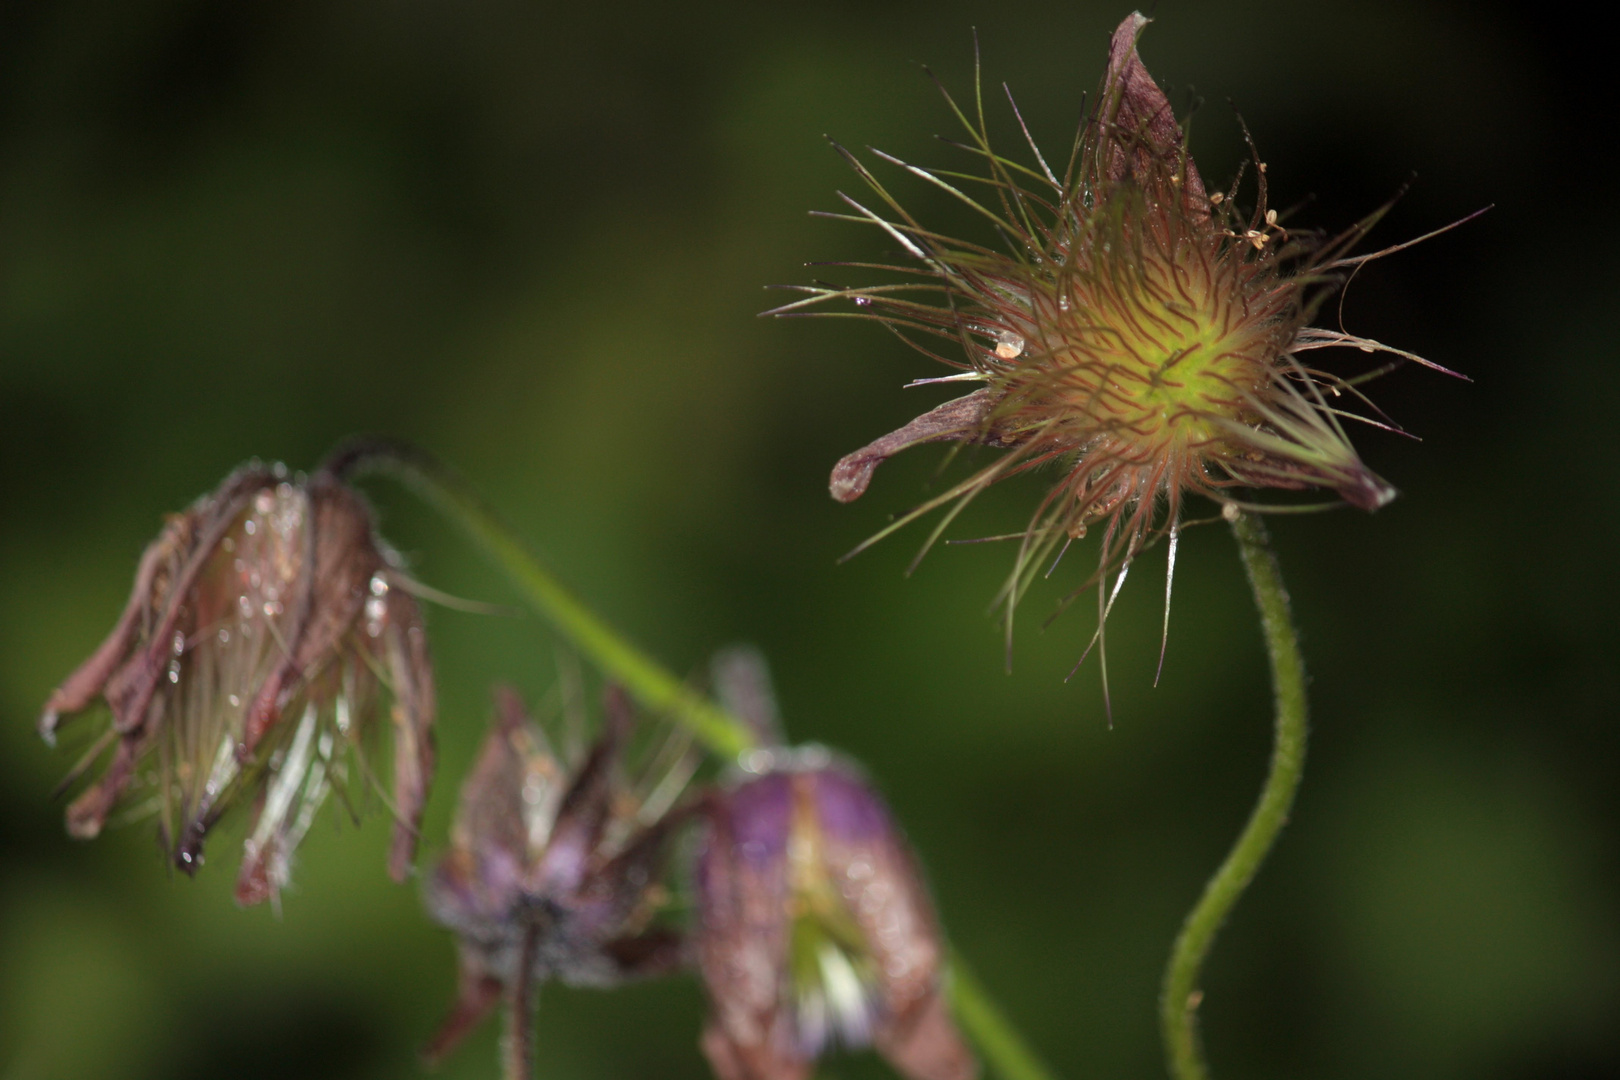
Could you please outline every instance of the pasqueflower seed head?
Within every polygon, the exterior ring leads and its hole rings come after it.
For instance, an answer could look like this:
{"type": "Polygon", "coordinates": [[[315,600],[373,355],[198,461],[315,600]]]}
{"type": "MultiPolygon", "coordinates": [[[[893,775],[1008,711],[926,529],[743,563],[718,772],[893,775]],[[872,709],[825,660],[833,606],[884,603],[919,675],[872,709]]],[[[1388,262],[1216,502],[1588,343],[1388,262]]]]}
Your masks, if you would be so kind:
{"type": "Polygon", "coordinates": [[[103,773],[70,803],[66,815],[68,832],[79,839],[96,836],[117,808],[157,812],[163,844],[177,867],[192,874],[202,862],[204,837],[231,808],[244,801],[252,807],[235,897],[243,906],[276,899],[288,880],[293,853],[322,804],[334,790],[353,808],[346,787],[373,774],[366,752],[383,725],[391,730],[394,754],[392,806],[397,820],[388,868],[397,881],[409,873],[433,762],[434,685],[421,616],[395,558],[374,535],[370,512],[357,494],[324,473],[305,481],[253,462],[234,473],[216,490],[171,519],[143,555],[126,609],[102,646],[51,695],[39,731],[52,743],[66,720],[102,700],[110,720],[62,786],[70,786],[103,756],[110,756],[103,773]],[[383,710],[384,690],[392,696],[392,709],[383,710]]]}
{"type": "Polygon", "coordinates": [[[1333,239],[1288,232],[1266,203],[1266,166],[1256,160],[1256,205],[1246,214],[1236,208],[1238,188],[1208,193],[1165,96],[1137,56],[1137,37],[1148,20],[1134,13],[1115,30],[1100,91],[1061,176],[1052,170],[1027,135],[1034,163],[1027,167],[991,149],[981,98],[973,121],[946,95],[987,174],[979,177],[922,169],[876,151],[878,157],[947,192],[989,220],[1005,242],[1004,251],[945,237],[917,222],[853,154],[838,148],[886,207],[887,216],[845,196],[854,213],[830,216],[877,226],[904,250],[908,264],[863,268],[898,273],[910,280],[857,287],[796,287],[809,295],[774,312],[794,314],[844,300],[959,373],[918,382],[978,382],[982,388],[942,405],[837,462],[829,486],[835,499],[848,502],[864,493],[878,464],[909,446],[938,441],[985,444],[1008,453],[886,527],[856,551],[929,511],[952,504],[924,551],[968,502],[997,480],[1045,466],[1058,476],[1021,533],[1016,564],[1000,595],[1010,636],[1012,611],[1039,571],[1090,529],[1102,532],[1097,574],[1079,591],[1125,569],[1149,543],[1168,532],[1172,550],[1189,494],[1237,507],[1234,488],[1331,489],[1343,502],[1371,511],[1393,499],[1394,489],[1362,463],[1343,431],[1341,401],[1362,397],[1354,382],[1317,369],[1302,358],[1313,350],[1342,345],[1427,362],[1372,340],[1308,325],[1344,271],[1374,256],[1345,256],[1383,211],[1333,239]],[[953,341],[966,356],[943,355],[928,339],[953,341]],[[976,200],[965,187],[976,181],[993,197],[976,200]]]}

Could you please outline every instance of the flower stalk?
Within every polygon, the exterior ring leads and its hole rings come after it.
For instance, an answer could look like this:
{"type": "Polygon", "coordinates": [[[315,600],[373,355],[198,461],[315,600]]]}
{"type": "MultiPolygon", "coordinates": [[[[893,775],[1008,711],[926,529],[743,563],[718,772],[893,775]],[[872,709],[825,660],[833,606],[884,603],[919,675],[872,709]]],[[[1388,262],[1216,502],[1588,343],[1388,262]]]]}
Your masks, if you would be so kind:
{"type": "MultiPolygon", "coordinates": [[[[615,631],[558,582],[530,549],[461,477],[420,449],[394,441],[362,439],[340,446],[326,461],[322,471],[350,480],[369,474],[387,475],[405,486],[457,525],[519,589],[527,603],[587,657],[650,711],[667,713],[721,759],[730,760],[759,744],[753,726],[695,691],[615,631]]],[[[947,988],[952,1012],[993,1072],[1006,1080],[1055,1080],[982,987],[953,954],[947,988]]],[[[503,1068],[511,1079],[524,1067],[513,1047],[528,1041],[520,1036],[508,1041],[509,1052],[503,1068]]]]}
{"type": "Polygon", "coordinates": [[[668,713],[686,727],[712,752],[728,761],[755,744],[748,726],[725,712],[637,649],[556,580],[529,548],[462,478],[421,450],[404,444],[377,440],[357,440],[336,450],[325,467],[336,474],[350,478],[376,472],[396,479],[451,520],[513,581],[531,607],[650,711],[668,713]]]}
{"type": "Polygon", "coordinates": [[[1253,879],[1287,821],[1302,778],[1308,728],[1304,665],[1280,568],[1263,523],[1254,514],[1228,513],[1260,617],[1267,650],[1275,698],[1274,742],[1269,774],[1244,830],[1185,921],[1175,943],[1165,973],[1161,998],[1161,1026],[1169,1071],[1174,1080],[1207,1080],[1210,1074],[1199,1036],[1196,1012],[1203,996],[1198,984],[1203,964],[1225,918],[1253,879]]]}

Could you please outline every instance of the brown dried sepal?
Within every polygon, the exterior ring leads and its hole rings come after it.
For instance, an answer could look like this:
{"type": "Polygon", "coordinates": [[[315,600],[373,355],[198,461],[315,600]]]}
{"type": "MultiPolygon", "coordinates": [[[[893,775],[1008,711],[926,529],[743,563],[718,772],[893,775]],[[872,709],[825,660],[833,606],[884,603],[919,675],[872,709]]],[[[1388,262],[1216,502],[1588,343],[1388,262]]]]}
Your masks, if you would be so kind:
{"type": "Polygon", "coordinates": [[[1148,72],[1137,52],[1137,38],[1150,20],[1136,11],[1121,22],[1111,37],[1108,66],[1099,93],[1096,156],[1104,178],[1115,183],[1129,179],[1160,196],[1156,188],[1166,183],[1180,186],[1186,212],[1195,222],[1206,223],[1211,219],[1208,197],[1200,175],[1186,149],[1184,135],[1167,97],[1148,72]]]}
{"type": "Polygon", "coordinates": [[[293,848],[330,784],[336,754],[360,751],[381,705],[382,683],[393,691],[395,835],[389,869],[397,880],[407,876],[433,763],[434,685],[420,612],[374,538],[370,512],[357,494],[326,473],[298,482],[254,463],[235,472],[217,490],[170,520],[142,557],[129,600],[112,634],[51,696],[40,720],[40,732],[50,741],[69,718],[104,699],[112,722],[63,785],[72,784],[111,745],[110,764],[67,809],[68,832],[80,838],[94,837],[152,759],[163,837],[177,866],[190,873],[200,865],[204,837],[231,806],[247,800],[254,807],[236,896],[244,905],[274,898],[286,880],[293,848]],[[319,728],[304,737],[303,773],[285,775],[294,728],[306,717],[319,728]],[[279,783],[281,798],[265,797],[279,783]]]}
{"type": "Polygon", "coordinates": [[[839,502],[848,503],[860,497],[866,490],[877,467],[891,457],[910,447],[934,442],[951,441],[981,444],[996,448],[1005,448],[1017,444],[1016,436],[997,430],[993,423],[997,414],[998,395],[990,389],[982,389],[943,404],[919,416],[901,428],[840,459],[832,470],[829,487],[832,497],[839,502]]]}

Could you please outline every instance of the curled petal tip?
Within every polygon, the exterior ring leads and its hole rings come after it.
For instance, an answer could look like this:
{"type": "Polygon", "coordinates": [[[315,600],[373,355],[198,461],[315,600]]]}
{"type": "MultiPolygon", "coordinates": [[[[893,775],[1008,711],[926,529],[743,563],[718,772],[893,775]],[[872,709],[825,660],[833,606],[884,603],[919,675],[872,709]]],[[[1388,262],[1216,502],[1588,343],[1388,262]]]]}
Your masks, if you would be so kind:
{"type": "Polygon", "coordinates": [[[940,441],[978,442],[994,446],[1006,445],[1005,441],[990,425],[996,399],[991,389],[982,389],[943,404],[919,416],[901,428],[840,459],[832,471],[829,487],[832,498],[843,503],[851,502],[864,493],[876,468],[890,457],[911,446],[940,441]]]}
{"type": "Polygon", "coordinates": [[[1367,472],[1356,477],[1355,481],[1337,489],[1340,496],[1351,505],[1368,512],[1373,512],[1387,505],[1397,497],[1398,493],[1397,489],[1373,473],[1367,472]]]}
{"type": "Polygon", "coordinates": [[[867,489],[876,468],[885,458],[864,449],[847,455],[836,463],[832,471],[829,484],[829,491],[833,499],[841,503],[849,503],[860,497],[867,489]]]}
{"type": "Polygon", "coordinates": [[[68,835],[76,840],[90,840],[98,836],[104,826],[107,810],[98,790],[94,789],[86,794],[98,797],[88,800],[82,797],[69,806],[65,816],[65,824],[68,835]]]}

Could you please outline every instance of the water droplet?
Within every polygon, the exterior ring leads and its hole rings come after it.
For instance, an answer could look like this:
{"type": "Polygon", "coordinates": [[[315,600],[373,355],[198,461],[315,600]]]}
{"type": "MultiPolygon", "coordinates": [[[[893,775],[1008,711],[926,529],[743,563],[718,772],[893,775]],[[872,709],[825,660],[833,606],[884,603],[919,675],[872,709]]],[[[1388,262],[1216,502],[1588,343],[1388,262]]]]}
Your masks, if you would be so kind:
{"type": "Polygon", "coordinates": [[[228,644],[230,640],[230,631],[225,628],[221,628],[217,635],[219,643],[222,645],[228,644]]]}
{"type": "Polygon", "coordinates": [[[774,767],[775,761],[775,754],[770,749],[753,749],[744,752],[739,757],[739,766],[746,772],[753,774],[763,774],[770,771],[774,767]]]}
{"type": "Polygon", "coordinates": [[[241,706],[241,700],[238,694],[232,694],[228,695],[229,704],[233,707],[238,708],[241,706]]]}
{"type": "Polygon", "coordinates": [[[1065,311],[1070,310],[1071,302],[1068,295],[1060,296],[1059,305],[1060,310],[1065,311]]]}
{"type": "Polygon", "coordinates": [[[259,491],[255,498],[254,507],[257,513],[261,515],[268,515],[274,510],[274,496],[269,489],[259,491]]]}
{"type": "Polygon", "coordinates": [[[172,661],[167,672],[168,681],[172,684],[178,684],[180,675],[180,666],[178,661],[172,661]]]}
{"type": "Polygon", "coordinates": [[[278,461],[274,463],[271,470],[273,475],[279,479],[284,478],[288,475],[288,467],[283,463],[278,461]]]}
{"type": "Polygon", "coordinates": [[[812,771],[828,767],[832,759],[831,753],[825,746],[815,743],[809,743],[797,748],[793,755],[792,767],[798,770],[812,771]]]}
{"type": "Polygon", "coordinates": [[[854,298],[854,302],[859,306],[866,307],[871,305],[872,299],[866,296],[858,296],[854,298]]]}
{"type": "Polygon", "coordinates": [[[184,632],[176,631],[172,641],[172,650],[175,656],[181,656],[185,650],[186,640],[184,632]]]}
{"type": "Polygon", "coordinates": [[[257,524],[254,519],[250,518],[245,521],[243,526],[244,532],[248,535],[254,535],[257,531],[257,524]]]}
{"type": "Polygon", "coordinates": [[[388,583],[386,579],[380,572],[372,576],[369,583],[369,589],[372,595],[377,597],[381,597],[386,595],[389,589],[388,583]]]}
{"type": "Polygon", "coordinates": [[[1024,352],[1025,342],[1023,337],[1011,331],[1003,330],[997,334],[997,343],[994,349],[995,355],[1001,359],[1006,360],[1016,359],[1024,352]]]}

